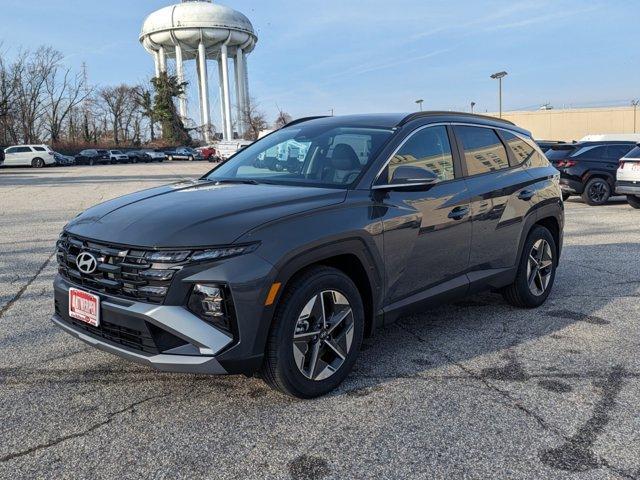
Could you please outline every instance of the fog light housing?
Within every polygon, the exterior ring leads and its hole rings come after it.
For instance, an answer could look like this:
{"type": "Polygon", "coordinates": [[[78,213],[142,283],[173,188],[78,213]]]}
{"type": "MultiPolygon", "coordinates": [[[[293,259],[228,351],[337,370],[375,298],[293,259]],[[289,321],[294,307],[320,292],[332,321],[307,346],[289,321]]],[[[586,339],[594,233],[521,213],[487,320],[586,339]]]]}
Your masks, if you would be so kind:
{"type": "Polygon", "coordinates": [[[224,286],[213,284],[195,284],[191,292],[188,303],[188,309],[193,313],[203,320],[227,331],[231,332],[231,314],[230,310],[227,306],[228,295],[224,286]]]}

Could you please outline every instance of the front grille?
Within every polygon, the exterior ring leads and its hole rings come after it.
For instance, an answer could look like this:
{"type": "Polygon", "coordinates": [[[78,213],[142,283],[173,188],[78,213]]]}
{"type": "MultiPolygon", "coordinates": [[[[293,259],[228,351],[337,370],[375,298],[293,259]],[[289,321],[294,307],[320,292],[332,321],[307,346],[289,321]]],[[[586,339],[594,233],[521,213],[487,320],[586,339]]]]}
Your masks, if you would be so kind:
{"type": "Polygon", "coordinates": [[[124,298],[154,303],[162,303],[165,297],[173,275],[181,266],[177,264],[163,264],[159,266],[150,262],[145,259],[146,250],[122,247],[86,240],[64,234],[58,239],[56,256],[59,268],[59,273],[71,283],[91,290],[124,298]],[[83,273],[78,269],[76,258],[83,252],[88,252],[94,255],[98,261],[96,270],[90,274],[83,273]]]}

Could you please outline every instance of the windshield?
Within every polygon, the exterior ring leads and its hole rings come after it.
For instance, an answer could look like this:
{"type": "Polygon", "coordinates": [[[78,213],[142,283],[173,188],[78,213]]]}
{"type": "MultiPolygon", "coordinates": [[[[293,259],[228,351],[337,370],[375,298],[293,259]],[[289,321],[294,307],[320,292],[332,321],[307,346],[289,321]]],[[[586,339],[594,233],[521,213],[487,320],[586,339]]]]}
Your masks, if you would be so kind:
{"type": "Polygon", "coordinates": [[[346,188],[353,183],[374,158],[376,154],[393,132],[389,129],[361,127],[334,126],[307,124],[302,124],[280,130],[248,146],[239,152],[230,160],[209,174],[206,178],[213,181],[254,181],[258,183],[266,183],[341,188],[346,188]]]}

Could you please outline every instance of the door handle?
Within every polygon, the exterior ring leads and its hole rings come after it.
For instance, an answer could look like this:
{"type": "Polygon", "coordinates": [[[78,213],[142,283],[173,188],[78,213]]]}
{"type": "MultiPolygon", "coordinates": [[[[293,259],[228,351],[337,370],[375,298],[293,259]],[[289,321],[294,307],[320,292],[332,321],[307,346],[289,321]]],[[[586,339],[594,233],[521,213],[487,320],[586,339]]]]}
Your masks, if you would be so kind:
{"type": "Polygon", "coordinates": [[[532,199],[535,194],[535,190],[522,190],[518,195],[519,199],[527,201],[532,199]]]}
{"type": "Polygon", "coordinates": [[[449,214],[448,213],[448,218],[456,220],[459,220],[463,218],[467,215],[469,211],[469,207],[467,206],[458,206],[451,210],[449,214]]]}

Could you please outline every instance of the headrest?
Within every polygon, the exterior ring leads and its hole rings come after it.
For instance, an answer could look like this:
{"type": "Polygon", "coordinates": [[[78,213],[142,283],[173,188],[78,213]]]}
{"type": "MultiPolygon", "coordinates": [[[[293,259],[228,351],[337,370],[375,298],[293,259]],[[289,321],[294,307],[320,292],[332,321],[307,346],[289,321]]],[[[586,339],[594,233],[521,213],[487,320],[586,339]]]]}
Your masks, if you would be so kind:
{"type": "Polygon", "coordinates": [[[361,168],[358,156],[353,148],[347,144],[341,143],[334,146],[331,162],[332,168],[336,170],[356,170],[361,168]]]}

